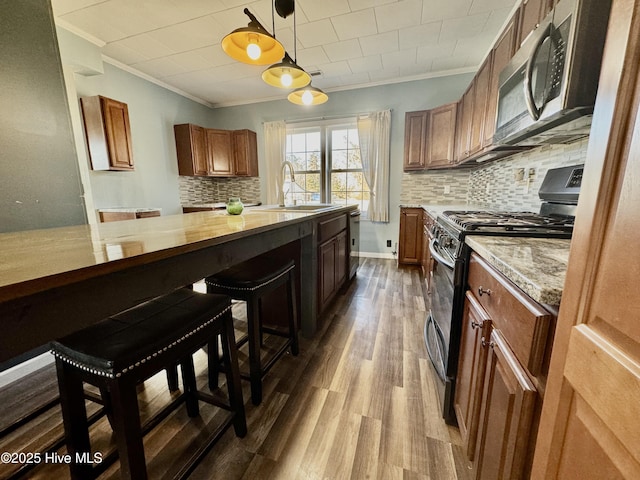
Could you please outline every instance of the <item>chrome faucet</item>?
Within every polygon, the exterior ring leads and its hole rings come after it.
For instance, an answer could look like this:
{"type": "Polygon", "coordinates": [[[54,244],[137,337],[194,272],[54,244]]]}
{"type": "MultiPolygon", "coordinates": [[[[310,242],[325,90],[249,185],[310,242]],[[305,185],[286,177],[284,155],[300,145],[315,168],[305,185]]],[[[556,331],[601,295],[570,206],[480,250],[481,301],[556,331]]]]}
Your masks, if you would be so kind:
{"type": "Polygon", "coordinates": [[[284,160],[281,167],[280,178],[280,191],[278,192],[279,196],[279,206],[284,208],[285,204],[284,180],[285,178],[285,167],[289,166],[291,179],[291,183],[295,182],[295,174],[294,167],[290,161],[284,160]]]}

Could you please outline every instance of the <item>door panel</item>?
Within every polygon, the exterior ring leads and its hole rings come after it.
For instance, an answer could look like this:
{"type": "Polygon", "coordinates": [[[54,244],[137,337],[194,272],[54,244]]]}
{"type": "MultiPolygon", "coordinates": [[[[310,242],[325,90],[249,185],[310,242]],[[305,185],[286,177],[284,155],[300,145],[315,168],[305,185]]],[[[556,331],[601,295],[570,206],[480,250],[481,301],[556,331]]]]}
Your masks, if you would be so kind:
{"type": "Polygon", "coordinates": [[[590,479],[615,478],[640,479],[640,321],[640,305],[636,286],[640,275],[640,254],[637,237],[640,220],[640,161],[640,65],[640,2],[631,0],[614,0],[609,25],[601,74],[568,268],[560,311],[532,473],[533,479],[571,478],[590,479]]]}

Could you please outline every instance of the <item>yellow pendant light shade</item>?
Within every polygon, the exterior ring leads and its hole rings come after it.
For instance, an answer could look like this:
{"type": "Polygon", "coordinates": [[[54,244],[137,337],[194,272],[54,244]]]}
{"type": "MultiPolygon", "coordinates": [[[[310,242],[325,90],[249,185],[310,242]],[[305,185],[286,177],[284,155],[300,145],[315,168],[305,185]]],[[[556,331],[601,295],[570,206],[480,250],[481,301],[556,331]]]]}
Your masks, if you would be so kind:
{"type": "Polygon", "coordinates": [[[307,87],[296,90],[292,92],[288,95],[288,100],[292,103],[300,105],[318,105],[324,103],[328,100],[328,96],[321,90],[317,88],[311,86],[307,86],[307,87]]]}
{"type": "Polygon", "coordinates": [[[283,45],[263,27],[257,19],[245,7],[244,12],[251,20],[247,27],[238,28],[224,37],[221,43],[222,49],[232,58],[243,63],[254,65],[267,65],[272,64],[282,59],[285,53],[283,45]]]}
{"type": "Polygon", "coordinates": [[[280,63],[272,65],[262,73],[262,79],[269,85],[280,88],[301,88],[307,86],[311,81],[311,76],[294,62],[287,52],[280,63]]]}

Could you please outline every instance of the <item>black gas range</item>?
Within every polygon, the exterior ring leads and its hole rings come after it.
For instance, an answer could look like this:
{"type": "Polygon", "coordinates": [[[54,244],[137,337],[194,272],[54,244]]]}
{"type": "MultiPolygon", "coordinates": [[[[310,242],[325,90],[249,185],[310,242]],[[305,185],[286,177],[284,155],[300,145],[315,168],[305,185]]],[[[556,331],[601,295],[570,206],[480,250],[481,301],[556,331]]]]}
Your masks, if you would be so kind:
{"type": "Polygon", "coordinates": [[[434,260],[430,298],[430,309],[424,329],[425,342],[430,359],[441,382],[438,386],[443,406],[443,416],[448,424],[456,424],[453,405],[464,304],[470,248],[465,244],[465,237],[472,235],[548,238],[571,238],[583,169],[581,165],[548,170],[539,192],[543,203],[539,213],[484,210],[445,211],[439,214],[432,229],[433,238],[429,246],[431,255],[434,260]]]}

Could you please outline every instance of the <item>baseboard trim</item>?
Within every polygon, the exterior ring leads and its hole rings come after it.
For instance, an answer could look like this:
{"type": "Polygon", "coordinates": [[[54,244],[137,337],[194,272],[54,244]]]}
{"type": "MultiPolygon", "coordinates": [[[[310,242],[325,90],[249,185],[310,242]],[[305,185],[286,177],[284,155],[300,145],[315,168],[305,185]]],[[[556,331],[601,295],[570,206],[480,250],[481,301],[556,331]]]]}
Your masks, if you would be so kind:
{"type": "Polygon", "coordinates": [[[54,357],[49,351],[25,361],[4,371],[0,372],[0,388],[1,388],[50,364],[54,362],[54,357]]]}
{"type": "Polygon", "coordinates": [[[361,252],[363,251],[359,252],[359,257],[375,258],[384,259],[393,259],[397,258],[391,253],[368,252],[361,252]]]}

